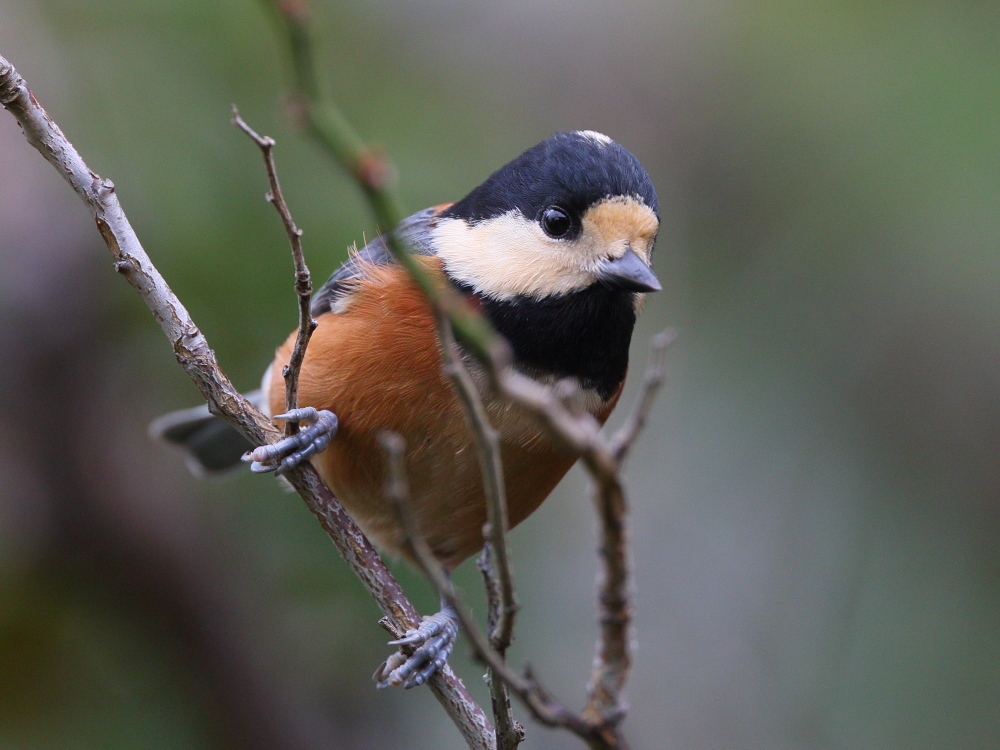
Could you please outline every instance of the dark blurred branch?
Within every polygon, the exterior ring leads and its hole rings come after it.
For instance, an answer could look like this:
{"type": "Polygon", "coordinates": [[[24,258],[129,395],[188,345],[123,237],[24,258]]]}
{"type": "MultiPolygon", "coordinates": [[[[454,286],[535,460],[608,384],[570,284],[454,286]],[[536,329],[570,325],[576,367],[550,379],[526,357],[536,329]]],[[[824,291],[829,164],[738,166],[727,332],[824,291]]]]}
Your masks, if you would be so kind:
{"type": "MultiPolygon", "coordinates": [[[[311,316],[311,305],[312,291],[311,276],[305,261],[301,242],[302,230],[296,226],[282,194],[273,155],[275,141],[267,136],[260,136],[241,118],[234,104],[232,122],[257,144],[262,152],[270,188],[265,198],[273,204],[281,219],[289,239],[295,272],[295,289],[299,311],[299,325],[295,343],[289,361],[282,370],[286,388],[285,412],[290,412],[298,407],[297,395],[299,376],[308,344],[317,323],[311,316]]],[[[289,418],[286,423],[285,434],[292,435],[298,431],[298,422],[289,418]]]]}
{"type": "Polygon", "coordinates": [[[512,361],[508,344],[477,311],[452,286],[439,284],[430,271],[409,253],[394,230],[405,214],[393,184],[395,171],[386,154],[380,149],[365,143],[330,97],[320,88],[309,30],[305,0],[265,0],[266,6],[277,18],[291,56],[295,89],[294,105],[308,134],[345,170],[353,177],[364,193],[378,225],[384,231],[388,247],[394,257],[406,270],[434,307],[446,315],[459,341],[471,350],[479,360],[505,365],[512,361]]]}
{"type": "MultiPolygon", "coordinates": [[[[365,144],[330,97],[323,94],[317,76],[309,33],[306,4],[300,0],[277,0],[270,5],[278,19],[290,52],[297,91],[296,102],[309,134],[357,181],[368,201],[378,224],[384,228],[388,247],[397,261],[405,268],[432,305],[443,352],[445,373],[450,377],[461,400],[474,435],[483,481],[488,520],[484,535],[488,554],[496,558],[487,570],[496,571],[496,586],[487,586],[488,596],[499,596],[490,606],[496,614],[496,625],[490,636],[501,656],[511,644],[517,607],[507,540],[509,525],[498,435],[490,423],[478,389],[465,366],[454,342],[454,332],[480,359],[500,366],[510,362],[509,346],[452,286],[440,284],[421,263],[412,257],[394,229],[405,216],[392,182],[394,170],[384,153],[365,144]]],[[[524,734],[516,729],[509,707],[509,698],[502,680],[489,680],[500,749],[514,750],[524,734]]]]}
{"type": "MultiPolygon", "coordinates": [[[[27,140],[55,167],[88,206],[115,261],[115,268],[136,288],[172,345],[176,358],[201,391],[212,411],[234,426],[255,445],[273,442],[282,436],[272,423],[239,393],[224,374],[206,340],[187,311],[148,258],[120,206],[112,183],[93,172],[36,100],[11,64],[0,56],[0,103],[18,120],[27,140]]],[[[304,499],[352,569],[387,616],[401,629],[411,629],[419,623],[418,613],[367,540],[309,463],[288,472],[285,476],[304,499]]],[[[446,667],[432,679],[433,690],[472,748],[492,748],[492,728],[481,708],[475,703],[453,671],[446,667]]]]}
{"type": "MultiPolygon", "coordinates": [[[[491,483],[490,451],[494,452],[488,422],[477,410],[478,395],[470,401],[467,394],[475,389],[468,374],[456,375],[462,364],[451,349],[451,332],[481,363],[490,388],[529,412],[552,438],[580,456],[596,484],[595,500],[601,529],[599,549],[601,565],[598,576],[601,633],[586,708],[580,718],[561,708],[560,720],[554,722],[540,691],[509,671],[494,646],[503,646],[515,601],[501,590],[511,578],[500,569],[497,588],[487,578],[487,592],[495,591],[511,610],[494,609],[501,624],[495,644],[486,643],[464,614],[459,617],[478,657],[508,684],[540,721],[570,728],[594,747],[625,748],[619,726],[626,712],[620,696],[630,667],[631,594],[626,495],[620,479],[621,462],[643,426],[660,376],[650,375],[636,411],[622,432],[610,444],[600,436],[600,424],[592,415],[572,412],[548,387],[514,371],[509,346],[480,313],[447,284],[439,284],[422,264],[409,254],[394,229],[405,216],[392,184],[393,170],[383,152],[366,145],[319,84],[309,33],[305,0],[271,0],[268,4],[282,26],[293,64],[297,106],[308,133],[351,175],[362,189],[395,259],[406,269],[431,304],[454,382],[462,397],[481,452],[484,482],[491,483]]],[[[412,536],[415,555],[444,598],[453,597],[449,587],[441,585],[442,572],[419,538],[412,536]]],[[[490,523],[490,529],[504,545],[506,528],[490,523]]],[[[488,548],[495,540],[486,538],[488,548]]]]}

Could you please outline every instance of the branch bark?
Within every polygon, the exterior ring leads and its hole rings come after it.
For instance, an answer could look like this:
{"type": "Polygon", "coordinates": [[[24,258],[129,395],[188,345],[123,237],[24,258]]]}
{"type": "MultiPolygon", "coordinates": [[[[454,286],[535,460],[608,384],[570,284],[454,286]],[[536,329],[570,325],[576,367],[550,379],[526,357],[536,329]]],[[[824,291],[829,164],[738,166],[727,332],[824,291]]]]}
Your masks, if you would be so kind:
{"type": "MultiPolygon", "coordinates": [[[[0,104],[18,120],[27,140],[52,164],[87,205],[115,261],[114,266],[140,294],[173,347],[176,358],[201,391],[212,411],[241,431],[256,446],[280,439],[281,432],[238,392],[221,369],[208,342],[146,254],[119,203],[113,184],[94,173],[37,101],[9,61],[0,56],[0,104]]],[[[400,630],[415,627],[421,618],[369,542],[310,465],[305,464],[286,475],[384,613],[400,630]]],[[[469,745],[477,750],[492,750],[495,746],[491,724],[452,670],[446,667],[432,678],[430,687],[469,745]]]]}
{"type": "MultiPolygon", "coordinates": [[[[319,94],[301,2],[282,0],[272,5],[286,29],[296,73],[299,100],[308,132],[357,180],[386,236],[389,249],[423,291],[432,305],[456,387],[464,400],[477,442],[490,504],[487,540],[497,562],[494,584],[497,626],[489,639],[481,633],[444,580],[443,571],[420,537],[410,534],[415,556],[442,595],[454,605],[477,657],[521,699],[539,722],[571,730],[594,748],[626,748],[619,726],[625,710],[620,696],[630,667],[631,594],[626,495],[620,478],[622,462],[643,425],[662,372],[648,376],[637,411],[610,443],[601,437],[597,420],[568,408],[551,389],[512,370],[510,348],[482,316],[450,286],[438,284],[406,250],[393,230],[403,215],[390,184],[392,171],[384,155],[364,144],[334,105],[319,94]],[[462,345],[478,359],[493,390],[528,411],[548,434],[579,456],[596,484],[595,499],[601,526],[599,588],[601,633],[585,710],[577,715],[553,700],[530,673],[516,675],[503,660],[502,653],[509,643],[516,606],[506,550],[507,523],[497,442],[476,389],[451,338],[451,330],[462,345]]],[[[212,412],[224,417],[258,445],[278,440],[280,432],[237,392],[221,370],[208,343],[144,253],[119,204],[112,184],[93,173],[38,104],[11,66],[0,57],[0,101],[21,123],[27,139],[58,169],[88,205],[121,273],[136,287],[173,345],[175,355],[204,395],[212,412]]],[[[309,464],[288,472],[287,478],[302,496],[397,632],[414,627],[420,618],[369,543],[309,464]]],[[[493,728],[448,666],[430,681],[433,690],[472,748],[494,748],[493,728]]],[[[299,234],[289,216],[286,225],[294,247],[299,234]]],[[[304,294],[299,293],[301,335],[309,314],[302,315],[304,294]]],[[[401,519],[407,529],[405,503],[399,503],[401,519]]],[[[286,383],[286,395],[294,397],[295,387],[286,383]]],[[[504,693],[494,691],[494,706],[504,693]]],[[[278,194],[275,177],[272,195],[278,194]]]]}

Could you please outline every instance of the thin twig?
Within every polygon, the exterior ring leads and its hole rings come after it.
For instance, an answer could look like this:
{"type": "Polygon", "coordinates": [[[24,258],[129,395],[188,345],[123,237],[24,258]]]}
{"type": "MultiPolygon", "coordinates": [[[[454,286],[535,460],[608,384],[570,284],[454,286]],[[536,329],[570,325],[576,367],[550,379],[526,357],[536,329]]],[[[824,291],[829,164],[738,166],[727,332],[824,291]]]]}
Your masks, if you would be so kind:
{"type": "MultiPolygon", "coordinates": [[[[297,397],[299,377],[308,344],[312,334],[317,326],[317,321],[311,317],[312,286],[310,273],[305,261],[301,240],[302,230],[296,226],[283,195],[278,178],[273,153],[276,143],[270,136],[261,136],[242,119],[235,105],[232,106],[232,122],[257,144],[262,153],[270,188],[265,198],[273,204],[281,219],[289,239],[295,272],[295,291],[298,303],[299,323],[295,343],[288,362],[282,370],[286,388],[285,412],[290,412],[298,407],[297,397]]],[[[298,421],[288,419],[285,428],[286,437],[298,432],[298,421]]]]}
{"type": "MultiPolygon", "coordinates": [[[[0,102],[19,122],[27,140],[52,164],[88,206],[115,261],[114,267],[136,288],[171,343],[177,359],[201,391],[212,411],[234,426],[256,446],[276,441],[281,435],[274,425],[238,392],[220,368],[208,342],[146,254],[120,206],[112,183],[93,172],[37,101],[11,64],[0,56],[0,102]]],[[[419,615],[371,545],[308,462],[285,474],[292,483],[385,615],[401,630],[413,629],[420,621],[419,615]]],[[[478,750],[494,749],[493,726],[449,666],[432,677],[431,688],[470,746],[478,750]]]]}
{"type": "Polygon", "coordinates": [[[654,337],[651,343],[651,356],[639,398],[624,426],[617,432],[607,445],[598,439],[594,444],[609,455],[594,464],[614,464],[614,472],[601,476],[595,473],[595,503],[600,521],[598,596],[600,632],[584,716],[591,722],[607,727],[617,727],[625,716],[626,709],[621,696],[631,664],[632,589],[627,497],[621,478],[622,462],[644,426],[653,405],[653,399],[663,379],[665,351],[675,337],[672,331],[666,331],[654,337]]]}
{"type": "MultiPolygon", "coordinates": [[[[485,544],[480,569],[485,580],[489,618],[489,636],[491,645],[503,660],[513,638],[515,617],[519,606],[516,598],[508,540],[509,520],[498,432],[492,427],[477,386],[463,363],[448,320],[438,311],[438,326],[443,335],[441,341],[445,372],[455,385],[474,435],[483,483],[488,520],[483,532],[485,544]]],[[[524,729],[513,716],[506,684],[490,670],[487,676],[491,697],[498,750],[515,750],[524,738],[524,729]]]]}
{"type": "Polygon", "coordinates": [[[498,373],[497,384],[503,394],[526,409],[551,436],[578,454],[596,484],[594,495],[599,522],[599,543],[598,600],[600,631],[592,676],[588,689],[587,706],[582,715],[586,723],[608,744],[592,746],[622,748],[626,744],[618,729],[626,711],[621,695],[630,667],[632,596],[626,493],[620,480],[620,462],[612,453],[600,434],[598,422],[587,414],[575,415],[540,383],[510,371],[498,373]]]}
{"type": "Polygon", "coordinates": [[[402,437],[395,433],[384,433],[381,441],[387,457],[387,487],[385,495],[396,511],[404,536],[404,543],[413,559],[441,597],[456,613],[463,631],[471,644],[473,655],[509,686],[539,722],[554,727],[564,727],[585,738],[589,738],[595,730],[580,717],[552,700],[533,679],[516,674],[493,648],[451,586],[445,571],[420,533],[413,515],[405,474],[403,458],[405,446],[402,437]]]}
{"type": "Polygon", "coordinates": [[[461,361],[461,354],[454,339],[448,320],[442,316],[440,324],[445,373],[451,378],[462,401],[476,440],[479,461],[484,479],[484,491],[487,510],[487,527],[484,532],[484,537],[490,545],[496,571],[499,606],[495,631],[491,633],[491,643],[502,655],[511,644],[516,614],[519,608],[514,587],[508,539],[509,533],[509,519],[500,450],[499,434],[491,425],[478,388],[461,361]]]}
{"type": "Polygon", "coordinates": [[[620,463],[624,461],[644,427],[657,393],[664,379],[666,351],[676,339],[676,332],[672,329],[666,329],[653,337],[650,342],[650,361],[645,374],[640,395],[629,416],[622,426],[609,441],[609,450],[620,463]]]}
{"type": "MultiPolygon", "coordinates": [[[[492,669],[488,668],[486,678],[490,693],[497,738],[498,750],[515,750],[525,737],[524,727],[514,717],[507,685],[492,669]]],[[[492,564],[493,555],[491,543],[487,541],[476,564],[483,578],[487,601],[487,617],[488,633],[492,643],[502,609],[500,587],[498,578],[492,564]]],[[[498,655],[505,660],[505,652],[497,649],[498,655]]]]}

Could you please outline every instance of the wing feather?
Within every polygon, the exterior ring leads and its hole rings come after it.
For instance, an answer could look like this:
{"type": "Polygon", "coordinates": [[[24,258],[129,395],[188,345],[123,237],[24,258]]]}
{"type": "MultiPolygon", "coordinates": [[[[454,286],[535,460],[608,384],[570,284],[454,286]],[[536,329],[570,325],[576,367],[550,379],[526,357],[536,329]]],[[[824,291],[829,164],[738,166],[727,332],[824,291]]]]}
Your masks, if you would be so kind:
{"type": "MultiPolygon", "coordinates": [[[[338,303],[349,294],[353,281],[364,277],[366,267],[387,265],[394,262],[383,234],[377,237],[360,250],[351,253],[349,258],[335,271],[327,281],[315,294],[312,301],[311,314],[315,317],[328,312],[336,311],[338,303]]],[[[423,210],[412,215],[400,222],[397,229],[402,239],[408,243],[413,253],[428,256],[436,254],[430,240],[430,233],[443,206],[438,206],[423,210]]]]}

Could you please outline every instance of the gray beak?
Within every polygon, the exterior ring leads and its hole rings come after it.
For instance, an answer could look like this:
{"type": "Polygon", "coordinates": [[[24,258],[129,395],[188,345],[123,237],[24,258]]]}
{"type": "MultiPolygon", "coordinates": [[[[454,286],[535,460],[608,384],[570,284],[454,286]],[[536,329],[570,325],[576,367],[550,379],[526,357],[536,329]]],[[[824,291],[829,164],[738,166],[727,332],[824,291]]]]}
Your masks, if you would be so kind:
{"type": "Polygon", "coordinates": [[[651,270],[635,252],[629,248],[625,252],[623,256],[612,261],[604,261],[597,272],[598,279],[605,285],[618,290],[633,292],[653,292],[662,290],[661,284],[651,270]]]}

